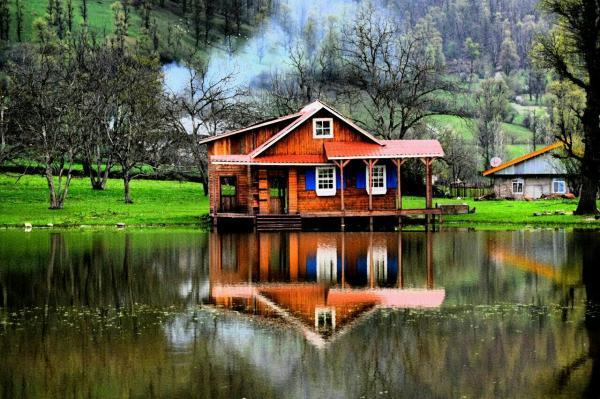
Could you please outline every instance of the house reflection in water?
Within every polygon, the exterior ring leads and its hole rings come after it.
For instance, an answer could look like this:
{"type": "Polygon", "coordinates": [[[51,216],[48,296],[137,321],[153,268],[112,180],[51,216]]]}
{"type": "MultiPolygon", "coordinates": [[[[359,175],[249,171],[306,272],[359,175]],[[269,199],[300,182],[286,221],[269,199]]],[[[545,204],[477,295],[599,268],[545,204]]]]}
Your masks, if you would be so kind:
{"type": "Polygon", "coordinates": [[[309,341],[318,346],[324,346],[350,329],[352,325],[365,318],[376,309],[384,307],[393,308],[435,308],[441,305],[445,296],[445,289],[434,289],[434,278],[432,258],[432,233],[428,232],[426,241],[425,256],[426,279],[419,288],[405,288],[403,272],[401,233],[270,233],[248,234],[212,234],[210,240],[210,299],[217,305],[237,310],[269,317],[278,317],[301,331],[309,341]]]}

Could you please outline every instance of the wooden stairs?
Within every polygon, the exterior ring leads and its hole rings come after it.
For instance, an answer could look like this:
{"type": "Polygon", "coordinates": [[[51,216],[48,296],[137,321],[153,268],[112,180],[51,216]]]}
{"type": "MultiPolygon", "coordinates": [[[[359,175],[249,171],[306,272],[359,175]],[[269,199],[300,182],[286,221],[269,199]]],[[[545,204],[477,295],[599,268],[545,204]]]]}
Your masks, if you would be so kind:
{"type": "Polygon", "coordinates": [[[256,215],[256,231],[298,231],[302,230],[302,220],[300,215],[296,214],[262,214],[256,215]]]}

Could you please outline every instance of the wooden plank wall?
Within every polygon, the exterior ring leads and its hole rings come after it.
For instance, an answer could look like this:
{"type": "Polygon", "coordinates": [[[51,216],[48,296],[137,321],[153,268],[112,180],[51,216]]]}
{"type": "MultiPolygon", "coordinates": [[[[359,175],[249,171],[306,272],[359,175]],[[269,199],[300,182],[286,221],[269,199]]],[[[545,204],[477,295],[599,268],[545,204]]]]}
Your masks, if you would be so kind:
{"type": "Polygon", "coordinates": [[[209,197],[211,215],[219,211],[220,197],[220,176],[236,176],[237,180],[236,198],[238,207],[241,210],[247,209],[248,205],[249,189],[249,184],[247,171],[247,167],[244,165],[221,165],[209,164],[209,197]]]}
{"type": "MultiPolygon", "coordinates": [[[[265,155],[272,155],[305,154],[315,155],[324,153],[324,143],[328,141],[357,141],[372,142],[363,135],[333,116],[334,122],[334,137],[327,139],[317,139],[313,138],[313,125],[312,118],[306,121],[285,137],[264,152],[265,155]]],[[[314,118],[325,117],[333,117],[327,111],[320,111],[314,118]]]]}
{"type": "Polygon", "coordinates": [[[298,190],[297,173],[297,169],[294,167],[290,167],[288,171],[288,214],[296,214],[298,211],[298,190]]]}

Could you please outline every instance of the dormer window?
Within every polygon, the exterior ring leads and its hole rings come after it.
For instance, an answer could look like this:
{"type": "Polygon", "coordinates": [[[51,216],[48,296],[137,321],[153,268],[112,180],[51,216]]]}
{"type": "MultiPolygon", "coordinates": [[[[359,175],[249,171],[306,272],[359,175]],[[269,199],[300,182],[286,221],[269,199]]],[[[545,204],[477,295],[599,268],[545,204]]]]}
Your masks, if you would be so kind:
{"type": "Polygon", "coordinates": [[[313,138],[333,138],[333,118],[314,118],[313,121],[313,138]]]}

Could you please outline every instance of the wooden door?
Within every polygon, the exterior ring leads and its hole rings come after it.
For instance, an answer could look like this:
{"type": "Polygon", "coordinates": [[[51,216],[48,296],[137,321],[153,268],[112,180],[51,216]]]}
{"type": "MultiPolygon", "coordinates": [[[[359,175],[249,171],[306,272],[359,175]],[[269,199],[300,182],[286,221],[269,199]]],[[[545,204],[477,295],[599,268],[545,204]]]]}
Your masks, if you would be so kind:
{"type": "Polygon", "coordinates": [[[236,176],[221,176],[219,180],[220,186],[220,212],[237,212],[237,180],[236,176]]]}
{"type": "Polygon", "coordinates": [[[268,178],[269,196],[269,213],[274,214],[283,214],[287,213],[287,175],[283,172],[275,172],[270,173],[268,178]]]}

